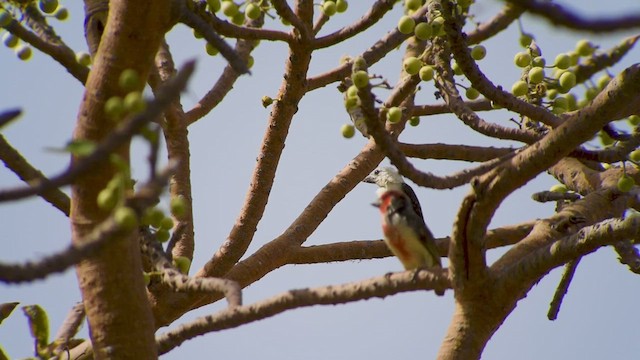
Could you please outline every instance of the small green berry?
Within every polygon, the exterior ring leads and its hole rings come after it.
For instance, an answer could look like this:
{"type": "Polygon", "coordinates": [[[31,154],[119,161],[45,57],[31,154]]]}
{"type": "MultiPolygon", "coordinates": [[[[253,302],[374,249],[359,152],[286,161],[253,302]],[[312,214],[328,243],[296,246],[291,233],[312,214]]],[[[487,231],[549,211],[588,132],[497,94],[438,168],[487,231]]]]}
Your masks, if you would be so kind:
{"type": "Polygon", "coordinates": [[[386,115],[387,119],[390,123],[396,123],[400,121],[402,117],[402,110],[398,107],[393,107],[389,108],[386,115]]]}
{"type": "Polygon", "coordinates": [[[640,116],[636,115],[630,115],[627,120],[631,126],[636,126],[640,124],[640,116]]]}
{"type": "Polygon", "coordinates": [[[420,123],[420,118],[416,116],[415,116],[411,118],[410,117],[409,123],[410,125],[415,127],[419,125],[420,123]]]}
{"type": "Polygon", "coordinates": [[[189,258],[182,256],[177,256],[173,258],[173,262],[175,266],[180,272],[184,274],[188,274],[191,263],[191,261],[189,258]]]}
{"type": "Polygon", "coordinates": [[[592,55],[595,50],[595,48],[591,42],[587,40],[583,39],[583,40],[578,41],[576,45],[576,51],[579,55],[580,56],[584,57],[592,55]]]}
{"type": "Polygon", "coordinates": [[[59,5],[58,0],[39,0],[38,3],[39,8],[42,12],[47,14],[51,14],[57,9],[59,5]]]}
{"type": "Polygon", "coordinates": [[[104,110],[106,115],[113,120],[117,120],[121,119],[125,112],[124,102],[122,98],[115,96],[109,98],[105,103],[104,110]]]}
{"type": "Polygon", "coordinates": [[[348,2],[345,0],[337,0],[336,3],[336,9],[338,13],[343,13],[347,11],[348,7],[348,2]]]}
{"type": "Polygon", "coordinates": [[[322,5],[321,9],[324,14],[329,17],[335,15],[337,11],[337,6],[335,2],[331,0],[325,0],[325,1],[322,5]]]}
{"type": "Polygon", "coordinates": [[[564,92],[565,93],[567,92],[576,85],[576,77],[574,73],[569,71],[567,71],[562,74],[559,79],[559,84],[561,88],[564,92]]]}
{"type": "Polygon", "coordinates": [[[625,174],[621,176],[617,183],[617,188],[622,192],[627,192],[631,190],[635,184],[635,182],[633,178],[625,174]]]}
{"type": "Polygon", "coordinates": [[[479,91],[472,87],[470,87],[466,89],[465,96],[470,100],[474,100],[478,98],[480,94],[479,91]]]}
{"type": "Polygon", "coordinates": [[[168,230],[164,229],[159,229],[155,232],[156,240],[159,242],[163,243],[169,240],[170,238],[170,233],[168,230]]]}
{"type": "Polygon", "coordinates": [[[527,52],[520,52],[516,54],[514,58],[514,62],[518,67],[523,68],[529,66],[531,63],[531,55],[527,52]]]}
{"type": "Polygon", "coordinates": [[[533,84],[537,84],[541,83],[544,79],[545,74],[544,73],[544,69],[541,67],[534,67],[529,70],[528,75],[529,82],[533,84]]]}
{"type": "Polygon", "coordinates": [[[367,72],[363,70],[360,70],[352,74],[352,81],[355,86],[359,89],[364,88],[369,84],[369,76],[367,72]]]}
{"type": "Polygon", "coordinates": [[[3,35],[2,40],[5,46],[9,48],[14,48],[18,45],[19,41],[19,38],[9,32],[7,32],[3,35]]]}
{"type": "Polygon", "coordinates": [[[163,211],[159,209],[154,207],[155,208],[150,208],[146,210],[144,215],[143,216],[142,220],[143,224],[148,225],[149,225],[155,228],[159,228],[162,220],[165,218],[163,211]]]}
{"type": "Polygon", "coordinates": [[[53,14],[55,18],[59,20],[59,21],[63,21],[67,20],[69,16],[69,12],[67,8],[61,6],[59,7],[58,7],[54,14],[53,14]]]}
{"type": "Polygon", "coordinates": [[[433,34],[433,30],[431,24],[430,24],[426,22],[422,22],[422,23],[417,24],[414,29],[415,36],[420,40],[424,40],[423,41],[427,40],[431,38],[433,34]]]}
{"type": "Polygon", "coordinates": [[[12,19],[12,17],[10,13],[3,9],[0,9],[0,27],[5,27],[11,23],[12,19]]]}
{"type": "Polygon", "coordinates": [[[232,1],[223,1],[221,4],[221,8],[224,15],[230,18],[231,18],[236,15],[239,11],[238,6],[232,1]]]}
{"type": "Polygon", "coordinates": [[[431,81],[434,77],[434,70],[432,66],[428,65],[421,67],[419,72],[419,76],[422,81],[431,81]]]}
{"type": "Polygon", "coordinates": [[[186,214],[187,208],[187,204],[185,198],[181,196],[176,196],[178,197],[173,197],[170,202],[170,210],[172,215],[178,219],[182,219],[186,214]]]}
{"type": "Polygon", "coordinates": [[[21,44],[15,48],[15,52],[19,59],[23,61],[25,61],[29,60],[32,56],[32,51],[31,47],[25,44],[21,44]]]}
{"type": "Polygon", "coordinates": [[[353,125],[349,124],[343,124],[341,128],[341,132],[343,137],[348,139],[353,137],[355,134],[355,128],[353,125]]]}
{"type": "Polygon", "coordinates": [[[412,17],[408,16],[402,16],[399,21],[397,27],[399,31],[403,34],[409,34],[413,33],[415,26],[415,21],[412,17]]]}
{"type": "Polygon", "coordinates": [[[524,48],[528,48],[531,43],[533,39],[532,35],[523,33],[520,37],[519,40],[520,45],[524,48]]]}
{"type": "Polygon", "coordinates": [[[554,66],[559,69],[563,70],[569,68],[571,64],[571,59],[569,55],[564,53],[556,56],[554,63],[554,66]]]}
{"type": "Polygon", "coordinates": [[[141,81],[139,76],[136,70],[132,69],[124,69],[120,75],[118,83],[121,88],[125,90],[130,91],[139,88],[141,85],[141,81]]]}
{"type": "Polygon", "coordinates": [[[146,103],[141,93],[137,91],[132,91],[126,95],[123,102],[125,110],[130,113],[134,114],[142,112],[146,109],[146,103]]]}
{"type": "Polygon", "coordinates": [[[91,55],[86,52],[77,52],[76,55],[76,61],[80,64],[86,67],[90,65],[91,65],[91,55]]]}
{"type": "Polygon", "coordinates": [[[117,205],[118,201],[118,197],[117,190],[110,187],[106,187],[99,192],[97,198],[97,204],[99,208],[105,211],[110,211],[117,205]]]}
{"type": "Polygon", "coordinates": [[[421,60],[415,57],[407,57],[403,62],[403,67],[406,72],[410,75],[413,75],[418,74],[423,64],[421,60]]]}
{"type": "Polygon", "coordinates": [[[260,7],[253,3],[248,3],[245,8],[245,15],[250,19],[255,20],[259,18],[262,13],[260,7]]]}
{"type": "Polygon", "coordinates": [[[640,149],[637,149],[628,154],[629,161],[630,160],[637,163],[640,162],[640,149]]]}
{"type": "Polygon", "coordinates": [[[513,95],[517,97],[526,95],[528,91],[528,85],[525,81],[519,80],[514,83],[512,87],[512,91],[513,95]]]}
{"type": "Polygon", "coordinates": [[[215,47],[209,43],[207,42],[205,45],[205,50],[209,56],[216,56],[219,52],[219,50],[215,47]]]}
{"type": "Polygon", "coordinates": [[[173,219],[169,217],[164,217],[160,223],[160,227],[159,228],[160,230],[164,229],[165,230],[169,230],[173,228],[174,224],[173,219]]]}
{"type": "Polygon", "coordinates": [[[480,45],[477,45],[472,48],[471,53],[472,58],[477,61],[482,60],[486,55],[486,49],[484,46],[480,45]]]}
{"type": "Polygon", "coordinates": [[[221,5],[220,0],[207,0],[207,4],[211,12],[215,13],[221,9],[221,5]]]}
{"type": "Polygon", "coordinates": [[[116,209],[114,215],[114,219],[116,223],[122,231],[126,231],[127,232],[133,230],[137,225],[137,216],[134,210],[125,206],[123,206],[116,209]]]}

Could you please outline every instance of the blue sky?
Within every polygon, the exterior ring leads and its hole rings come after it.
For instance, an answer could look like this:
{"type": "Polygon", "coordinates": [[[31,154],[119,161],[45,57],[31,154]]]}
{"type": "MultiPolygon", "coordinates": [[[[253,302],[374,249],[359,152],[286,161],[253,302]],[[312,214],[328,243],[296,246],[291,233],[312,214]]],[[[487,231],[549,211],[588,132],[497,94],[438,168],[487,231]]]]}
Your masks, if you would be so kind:
{"type": "MultiPolygon", "coordinates": [[[[434,358],[449,323],[454,304],[451,291],[441,298],[432,293],[416,292],[343,305],[296,309],[272,318],[188,341],[162,359],[202,358],[204,354],[221,357],[276,359],[434,358]]],[[[596,358],[634,358],[640,348],[635,336],[635,307],[640,291],[635,276],[618,263],[614,250],[605,247],[581,261],[557,321],[546,320],[548,307],[562,270],[554,271],[533,288],[491,340],[484,353],[485,359],[596,358]]],[[[269,112],[260,105],[262,95],[276,96],[281,80],[287,48],[281,44],[263,41],[254,53],[255,63],[251,76],[242,77],[222,104],[190,128],[196,247],[192,273],[204,264],[226,237],[242,205],[269,112]]],[[[249,254],[284,231],[321,188],[367,143],[360,135],[346,141],[339,135],[340,126],[349,121],[334,83],[305,96],[294,119],[266,212],[260,224],[249,254]]],[[[20,120],[3,130],[3,135],[45,174],[56,174],[68,164],[68,157],[47,149],[62,147],[70,139],[83,91],[81,84],[50,58],[36,51],[30,62],[20,62],[10,49],[2,47],[0,51],[2,82],[0,89],[0,110],[21,106],[26,112],[20,120]]],[[[42,200],[35,198],[13,203],[0,203],[3,250],[0,261],[14,262],[37,258],[65,247],[71,241],[67,217],[42,200]]],[[[244,290],[245,304],[257,301],[290,289],[344,283],[402,270],[397,259],[389,259],[315,265],[285,266],[244,290]]],[[[375,198],[373,185],[363,183],[346,196],[305,244],[312,244],[381,238],[377,211],[368,204],[375,198]]],[[[20,301],[21,305],[40,304],[48,311],[53,335],[72,305],[81,299],[73,270],[25,285],[0,285],[0,302],[20,301]]],[[[199,67],[182,101],[187,110],[211,87],[224,65],[223,60],[206,56],[203,40],[196,40],[184,26],[177,25],[167,37],[177,64],[195,58],[199,67]]],[[[405,142],[491,145],[489,139],[470,132],[451,115],[423,118],[420,127],[407,129],[400,138],[405,142]]],[[[496,83],[509,88],[520,75],[512,60],[519,49],[517,24],[511,25],[508,30],[485,44],[489,54],[478,65],[496,83]]],[[[544,173],[508,198],[496,214],[491,227],[551,216],[554,206],[532,202],[530,193],[546,189],[556,182],[544,173]]],[[[606,49],[630,34],[595,36],[551,27],[543,20],[526,16],[523,20],[525,30],[534,34],[546,58],[553,59],[558,53],[572,50],[577,40],[588,37],[606,49]]],[[[416,188],[428,224],[438,238],[449,234],[460,202],[469,189],[462,187],[451,191],[416,188]]],[[[336,67],[342,55],[358,55],[394,26],[402,12],[399,5],[369,32],[336,47],[315,52],[310,72],[311,76],[336,67]]],[[[32,355],[32,343],[24,316],[18,309],[0,325],[0,343],[12,358],[32,355]]],[[[76,51],[84,50],[82,2],[64,1],[71,13],[69,22],[52,21],[60,35],[76,51]]],[[[585,15],[613,15],[640,11],[636,0],[617,0],[613,9],[610,3],[593,0],[576,2],[585,15]]],[[[361,16],[370,2],[352,0],[347,13],[333,17],[322,32],[326,34],[361,16]]],[[[372,72],[386,75],[392,85],[397,81],[402,48],[372,68],[372,72]]],[[[420,169],[444,176],[469,164],[430,160],[414,162],[420,169]]],[[[502,2],[479,0],[474,9],[479,21],[492,17],[502,2]]],[[[224,304],[212,304],[182,317],[173,326],[220,309],[224,304]]],[[[481,115],[489,120],[506,125],[513,115],[504,111],[481,115]]],[[[21,184],[15,175],[0,169],[1,188],[21,184]]],[[[432,85],[424,85],[417,102],[435,104],[432,85]]],[[[134,164],[144,164],[145,150],[139,143],[134,144],[134,164]]],[[[637,61],[640,52],[635,48],[614,72],[637,61]]],[[[505,250],[489,251],[489,262],[496,260],[505,250]]],[[[132,175],[143,177],[147,168],[139,165],[132,175]]],[[[266,25],[282,28],[271,20],[266,25]]]]}

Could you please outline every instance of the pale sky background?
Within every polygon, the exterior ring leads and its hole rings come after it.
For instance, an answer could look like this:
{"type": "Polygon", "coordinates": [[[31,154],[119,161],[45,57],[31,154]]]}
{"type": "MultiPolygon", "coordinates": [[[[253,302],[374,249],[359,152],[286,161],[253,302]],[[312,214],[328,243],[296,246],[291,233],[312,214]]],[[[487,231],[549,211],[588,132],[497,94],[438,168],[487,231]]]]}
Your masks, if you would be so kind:
{"type": "MultiPolygon", "coordinates": [[[[162,359],[206,358],[317,359],[373,359],[434,358],[451,319],[453,304],[451,291],[441,298],[430,292],[416,292],[336,306],[318,306],[289,311],[271,318],[189,340],[162,359]]],[[[556,322],[545,317],[562,269],[557,269],[539,283],[518,306],[487,345],[483,359],[563,359],[636,358],[640,348],[637,338],[637,299],[640,294],[637,277],[620,264],[613,249],[604,248],[582,260],[556,322]]],[[[252,76],[243,76],[222,104],[190,128],[192,175],[197,250],[191,272],[203,265],[227,236],[243,202],[269,112],[260,105],[262,95],[277,95],[287,54],[284,44],[263,42],[253,54],[256,60],[252,76]]],[[[335,83],[305,96],[293,121],[270,200],[249,253],[281,234],[316,194],[367,142],[360,135],[345,141],[338,129],[349,120],[335,83]]],[[[35,51],[32,61],[20,62],[11,50],[0,47],[1,82],[0,110],[19,107],[26,111],[20,120],[2,130],[5,137],[45,174],[54,175],[66,167],[68,156],[46,150],[51,147],[62,147],[70,139],[83,91],[81,84],[47,56],[35,51]]],[[[14,203],[0,203],[2,263],[31,260],[64,248],[70,241],[69,223],[63,214],[38,197],[14,203]]],[[[396,258],[317,265],[284,266],[243,291],[246,305],[288,290],[355,281],[402,269],[396,258]]],[[[305,244],[320,244],[363,239],[380,239],[381,233],[377,211],[368,204],[374,199],[374,185],[361,184],[338,205],[305,244]]],[[[69,309],[81,298],[73,270],[22,286],[0,284],[0,303],[18,301],[23,305],[40,304],[48,313],[53,337],[69,309]]],[[[198,60],[198,70],[182,100],[187,110],[213,85],[224,63],[220,58],[209,58],[204,51],[204,41],[195,39],[183,25],[176,26],[168,37],[177,65],[192,57],[198,60]]],[[[419,128],[407,127],[400,140],[408,142],[507,146],[473,134],[451,115],[423,118],[419,128]]],[[[550,64],[557,53],[573,50],[576,41],[587,36],[606,49],[631,33],[594,36],[551,27],[543,20],[527,16],[522,20],[526,31],[533,33],[550,64]]],[[[520,75],[512,60],[519,48],[516,22],[505,32],[487,42],[488,56],[478,64],[494,82],[509,88],[520,75]]],[[[534,203],[529,196],[556,183],[543,174],[506,200],[495,216],[492,227],[551,216],[554,205],[534,203]]],[[[467,186],[449,191],[416,188],[428,223],[436,237],[448,236],[460,202],[468,190],[467,186]]],[[[318,74],[337,66],[342,55],[358,55],[395,25],[402,12],[399,5],[370,31],[339,46],[314,52],[310,75],[318,74]]],[[[18,309],[0,325],[0,343],[12,358],[33,356],[33,345],[22,310],[18,309]]],[[[86,50],[82,28],[83,14],[81,1],[62,1],[72,13],[69,22],[52,21],[57,31],[75,51],[86,50]]],[[[638,0],[596,1],[573,1],[584,15],[616,15],[640,11],[638,0]]],[[[348,12],[335,16],[321,33],[326,34],[361,16],[372,2],[351,0],[348,12]]],[[[398,79],[401,51],[396,51],[370,71],[386,76],[393,85],[398,79]]],[[[414,162],[419,168],[442,176],[469,165],[431,160],[414,162]]],[[[479,0],[474,9],[478,22],[492,17],[503,3],[497,1],[479,0]]],[[[134,176],[146,176],[145,148],[136,146],[134,176]]],[[[224,301],[195,311],[174,322],[173,326],[222,308],[224,301]]],[[[15,175],[6,169],[0,170],[0,188],[22,185],[15,175]]],[[[432,85],[424,85],[417,102],[435,104],[432,85]]],[[[511,113],[480,114],[487,119],[508,126],[511,113]]],[[[635,48],[614,72],[639,61],[640,52],[635,48]]],[[[487,255],[491,263],[505,250],[493,250],[487,255]]],[[[266,26],[280,28],[279,22],[268,21],[266,26]]],[[[388,93],[377,92],[383,100],[388,93]]],[[[81,333],[87,336],[86,324],[81,333]]]]}

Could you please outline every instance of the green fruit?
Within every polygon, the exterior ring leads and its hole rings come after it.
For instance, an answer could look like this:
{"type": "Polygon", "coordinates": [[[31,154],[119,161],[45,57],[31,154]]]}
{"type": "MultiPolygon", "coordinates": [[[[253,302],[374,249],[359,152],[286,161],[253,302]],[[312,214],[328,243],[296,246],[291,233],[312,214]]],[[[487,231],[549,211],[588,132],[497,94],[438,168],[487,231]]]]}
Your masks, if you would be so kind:
{"type": "Polygon", "coordinates": [[[434,70],[432,66],[428,65],[421,67],[421,68],[419,72],[419,76],[422,81],[431,81],[434,77],[434,70]]]}
{"type": "Polygon", "coordinates": [[[618,180],[617,184],[617,188],[622,192],[627,192],[631,190],[635,184],[635,182],[633,178],[625,174],[618,180]]]}
{"type": "Polygon", "coordinates": [[[574,73],[573,72],[567,71],[562,74],[559,79],[559,84],[561,88],[565,93],[568,91],[576,85],[576,77],[574,73]]]}
{"type": "Polygon", "coordinates": [[[260,7],[253,3],[248,3],[245,9],[245,15],[250,19],[255,20],[259,18],[262,12],[260,8],[260,7]]]}
{"type": "Polygon", "coordinates": [[[636,115],[630,115],[627,120],[631,126],[636,126],[640,124],[640,116],[636,115]]]}
{"type": "Polygon", "coordinates": [[[3,9],[0,9],[0,27],[4,27],[10,24],[11,23],[12,17],[10,13],[3,9]]]}
{"type": "Polygon", "coordinates": [[[601,90],[605,88],[611,80],[611,77],[607,74],[605,74],[598,78],[597,83],[598,88],[601,90]]]}
{"type": "Polygon", "coordinates": [[[640,162],[640,149],[637,149],[628,154],[629,161],[630,160],[637,163],[640,162]]]}
{"type": "Polygon", "coordinates": [[[20,45],[15,48],[15,52],[19,59],[25,61],[29,60],[32,56],[32,50],[30,46],[26,45],[20,45]]]}
{"type": "Polygon", "coordinates": [[[474,100],[478,98],[480,94],[475,88],[470,87],[466,89],[465,96],[470,100],[474,100]]]}
{"type": "Polygon", "coordinates": [[[544,69],[541,67],[534,67],[529,70],[528,75],[529,82],[533,84],[537,84],[541,83],[544,79],[545,74],[544,73],[544,69]]]}
{"type": "Polygon", "coordinates": [[[19,42],[19,38],[17,37],[11,33],[8,32],[3,35],[2,40],[5,46],[9,48],[13,48],[17,46],[19,42]]]}
{"type": "Polygon", "coordinates": [[[559,108],[568,109],[568,101],[566,98],[562,97],[558,97],[553,100],[553,107],[555,108],[559,108]]]}
{"type": "Polygon", "coordinates": [[[555,184],[548,190],[552,192],[562,193],[566,193],[568,190],[568,188],[563,184],[555,184]]]}
{"type": "Polygon", "coordinates": [[[38,5],[40,9],[43,13],[50,14],[54,12],[58,7],[58,0],[38,0],[38,5]]]}
{"type": "Polygon", "coordinates": [[[406,72],[410,75],[413,75],[418,74],[423,64],[421,60],[415,57],[407,57],[403,62],[403,67],[406,72]]]}
{"type": "Polygon", "coordinates": [[[422,5],[422,1],[420,0],[405,0],[405,8],[409,10],[416,10],[422,5]]]}
{"type": "Polygon", "coordinates": [[[598,95],[599,91],[597,88],[595,88],[589,87],[585,92],[585,98],[589,100],[589,101],[592,100],[598,95]]]}
{"type": "Polygon", "coordinates": [[[336,9],[338,13],[344,13],[348,8],[348,2],[345,0],[337,0],[336,3],[336,9]]]}
{"type": "Polygon", "coordinates": [[[205,45],[205,49],[208,55],[212,56],[216,56],[219,52],[219,50],[215,47],[209,43],[207,42],[205,45]]]}
{"type": "Polygon", "coordinates": [[[537,67],[545,67],[546,63],[546,61],[543,57],[539,56],[538,56],[532,59],[532,66],[537,67]]]}
{"type": "Polygon", "coordinates": [[[355,86],[359,89],[365,88],[369,83],[369,76],[367,72],[363,70],[361,70],[352,74],[352,81],[355,86]]]}
{"type": "Polygon", "coordinates": [[[346,91],[347,97],[352,98],[358,98],[358,89],[355,85],[351,85],[346,91]]]}
{"type": "Polygon", "coordinates": [[[476,45],[478,46],[473,47],[471,51],[471,55],[474,60],[478,61],[483,59],[486,55],[486,49],[485,47],[481,45],[476,45]]]}
{"type": "Polygon", "coordinates": [[[337,6],[335,2],[330,0],[325,0],[321,7],[322,12],[327,16],[332,16],[336,14],[337,10],[337,6]]]}
{"type": "Polygon", "coordinates": [[[133,114],[140,113],[146,109],[146,103],[141,92],[136,91],[132,91],[125,96],[123,104],[126,111],[133,114]]]}
{"type": "Polygon", "coordinates": [[[146,272],[143,272],[143,281],[145,285],[145,286],[149,286],[151,278],[151,274],[146,272]]]}
{"type": "Polygon", "coordinates": [[[162,230],[169,230],[173,228],[174,224],[173,219],[169,217],[164,217],[160,223],[160,225],[159,229],[162,230]]]}
{"type": "Polygon", "coordinates": [[[198,39],[202,39],[203,37],[202,33],[201,33],[198,31],[194,29],[192,33],[193,33],[194,38],[198,39]]]}
{"type": "Polygon", "coordinates": [[[221,5],[220,0],[207,0],[207,3],[209,7],[209,10],[214,13],[220,10],[221,9],[221,5]]]}
{"type": "Polygon", "coordinates": [[[53,15],[54,15],[54,17],[60,21],[62,21],[67,20],[69,16],[69,12],[68,9],[61,6],[60,6],[53,15]]]}
{"type": "Polygon", "coordinates": [[[165,218],[163,211],[157,208],[151,208],[146,210],[144,215],[143,216],[142,220],[143,224],[148,225],[149,225],[155,228],[159,228],[162,220],[165,218]]]}
{"type": "Polygon", "coordinates": [[[431,21],[431,25],[433,30],[433,35],[435,36],[439,36],[443,35],[444,31],[444,18],[441,16],[437,16],[431,21]]]}
{"type": "Polygon", "coordinates": [[[177,256],[173,258],[173,262],[175,266],[180,272],[184,274],[188,274],[191,263],[191,261],[189,258],[182,256],[177,256]]]}
{"type": "Polygon", "coordinates": [[[529,47],[533,39],[532,35],[523,33],[520,37],[519,40],[520,45],[525,48],[529,47]]]}
{"type": "Polygon", "coordinates": [[[232,16],[231,20],[233,24],[240,26],[244,24],[245,18],[245,14],[242,12],[238,11],[235,15],[232,16]]]}
{"type": "Polygon", "coordinates": [[[419,125],[420,123],[420,118],[416,116],[415,116],[411,118],[410,117],[409,123],[410,125],[415,127],[419,125]]]}
{"type": "Polygon", "coordinates": [[[250,70],[253,66],[255,61],[253,56],[249,55],[249,57],[247,59],[247,66],[250,70]]]}
{"type": "Polygon", "coordinates": [[[221,8],[224,15],[231,18],[232,17],[236,15],[239,11],[238,6],[232,1],[223,1],[221,5],[221,8]]]}
{"type": "Polygon", "coordinates": [[[77,52],[76,55],[76,61],[80,64],[86,67],[90,65],[91,65],[91,55],[85,52],[77,52]]]}
{"type": "Polygon", "coordinates": [[[109,98],[105,103],[104,110],[106,115],[113,120],[117,120],[121,119],[125,112],[124,104],[122,98],[115,96],[109,98]]]}
{"type": "Polygon", "coordinates": [[[579,62],[580,58],[579,54],[575,52],[572,52],[568,54],[570,58],[570,62],[571,66],[576,66],[579,62]]]}
{"type": "Polygon", "coordinates": [[[352,138],[355,134],[355,128],[353,125],[349,124],[343,124],[341,128],[341,132],[343,137],[349,139],[347,138],[352,138]]]}
{"type": "Polygon", "coordinates": [[[512,91],[513,95],[517,97],[526,95],[528,91],[528,84],[524,81],[520,80],[516,82],[515,82],[512,87],[512,91]]]}
{"type": "Polygon", "coordinates": [[[117,190],[110,187],[106,187],[99,192],[97,198],[97,204],[99,208],[105,211],[109,211],[113,209],[117,205],[118,201],[118,197],[117,190]]]}
{"type": "Polygon", "coordinates": [[[573,94],[569,93],[567,94],[565,94],[564,97],[566,99],[567,103],[567,109],[570,111],[576,110],[577,108],[577,102],[576,98],[573,94]]]}
{"type": "Polygon", "coordinates": [[[141,84],[140,78],[136,70],[132,69],[124,69],[120,75],[118,83],[121,88],[125,90],[130,91],[139,88],[141,84]]]}
{"type": "Polygon", "coordinates": [[[463,71],[462,70],[456,61],[455,60],[452,64],[452,69],[455,75],[459,75],[457,76],[463,75],[463,71]]]}
{"type": "Polygon", "coordinates": [[[168,230],[164,229],[160,229],[155,232],[156,237],[156,240],[162,243],[163,243],[169,240],[170,238],[170,234],[168,230]]]}
{"type": "Polygon", "coordinates": [[[518,67],[523,68],[529,66],[531,63],[531,55],[527,52],[520,52],[516,54],[514,58],[514,62],[518,67]]]}
{"type": "Polygon", "coordinates": [[[356,97],[347,97],[344,101],[345,108],[348,110],[358,106],[359,99],[356,97]]]}
{"type": "Polygon", "coordinates": [[[552,100],[556,98],[558,95],[558,91],[554,89],[549,89],[546,94],[548,99],[552,100]]]}
{"type": "Polygon", "coordinates": [[[412,17],[408,16],[402,16],[399,21],[397,27],[399,31],[403,34],[409,34],[413,33],[415,26],[415,21],[412,17]]]}
{"type": "Polygon", "coordinates": [[[560,54],[556,56],[554,63],[554,67],[558,68],[563,70],[569,68],[571,64],[571,59],[569,55],[567,54],[560,54]]]}
{"type": "Polygon", "coordinates": [[[170,202],[170,210],[172,215],[178,219],[182,219],[186,214],[187,208],[187,204],[183,196],[176,196],[178,197],[173,197],[170,202]]]}
{"type": "Polygon", "coordinates": [[[600,141],[605,147],[612,145],[615,141],[615,140],[611,138],[608,134],[602,131],[600,131],[598,135],[599,135],[600,141]]]}
{"type": "Polygon", "coordinates": [[[389,108],[386,115],[387,119],[390,123],[396,123],[400,121],[402,117],[402,110],[398,107],[393,107],[389,108]]]}
{"type": "Polygon", "coordinates": [[[589,56],[595,51],[595,48],[591,42],[587,40],[583,39],[583,40],[578,41],[576,45],[576,51],[579,55],[580,56],[584,57],[589,56]]]}
{"type": "Polygon", "coordinates": [[[261,98],[261,102],[263,107],[266,108],[271,105],[274,101],[274,99],[266,95],[261,98]]]}
{"type": "Polygon", "coordinates": [[[123,206],[116,209],[114,215],[114,219],[116,223],[122,231],[130,231],[137,227],[138,221],[137,216],[134,210],[129,207],[123,206]]]}
{"type": "Polygon", "coordinates": [[[422,22],[422,23],[417,24],[414,29],[415,36],[420,40],[427,40],[431,38],[433,34],[433,30],[431,24],[430,24],[426,22],[422,22]]]}

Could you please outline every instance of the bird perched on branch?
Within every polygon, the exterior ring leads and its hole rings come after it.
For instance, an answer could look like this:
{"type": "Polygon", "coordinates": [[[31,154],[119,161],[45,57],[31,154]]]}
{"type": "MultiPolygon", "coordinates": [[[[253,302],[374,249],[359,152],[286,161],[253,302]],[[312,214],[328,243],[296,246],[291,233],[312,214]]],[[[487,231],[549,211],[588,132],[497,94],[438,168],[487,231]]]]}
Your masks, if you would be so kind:
{"type": "MultiPolygon", "coordinates": [[[[400,261],[406,270],[416,270],[422,268],[442,268],[440,256],[432,234],[426,225],[415,192],[405,183],[400,175],[393,168],[382,168],[376,170],[363,181],[375,183],[380,187],[377,192],[379,199],[373,205],[379,208],[381,216],[384,241],[391,251],[400,261]]],[[[441,296],[445,293],[441,290],[436,290],[436,294],[441,296]]]]}

